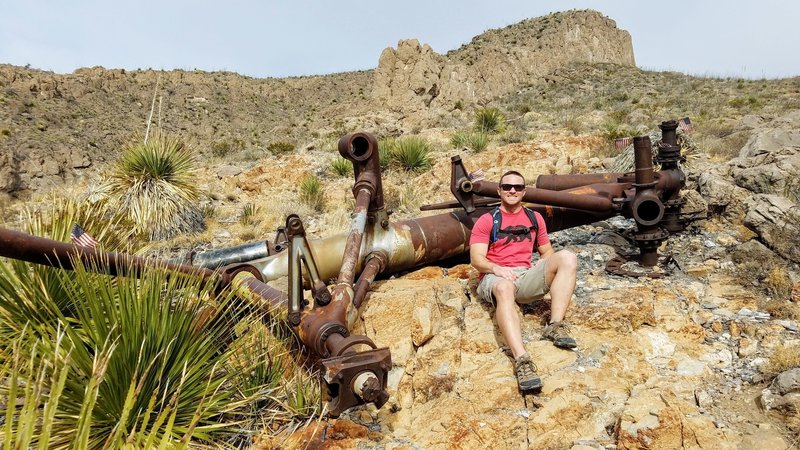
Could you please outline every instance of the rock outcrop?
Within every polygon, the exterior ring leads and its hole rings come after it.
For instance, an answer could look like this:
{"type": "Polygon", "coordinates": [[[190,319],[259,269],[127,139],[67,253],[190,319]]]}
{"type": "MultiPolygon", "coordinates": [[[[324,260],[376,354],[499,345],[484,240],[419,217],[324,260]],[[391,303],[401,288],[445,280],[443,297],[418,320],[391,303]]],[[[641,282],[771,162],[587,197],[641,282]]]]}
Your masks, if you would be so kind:
{"type": "Polygon", "coordinates": [[[558,67],[575,62],[607,62],[631,66],[635,65],[631,37],[626,31],[618,29],[614,21],[595,11],[570,11],[527,20],[504,28],[485,32],[460,49],[441,55],[414,39],[399,42],[396,49],[388,48],[382,52],[376,71],[372,95],[376,100],[394,110],[410,114],[435,107],[452,110],[458,102],[473,104],[483,102],[514,91],[541,79],[558,67]]]}

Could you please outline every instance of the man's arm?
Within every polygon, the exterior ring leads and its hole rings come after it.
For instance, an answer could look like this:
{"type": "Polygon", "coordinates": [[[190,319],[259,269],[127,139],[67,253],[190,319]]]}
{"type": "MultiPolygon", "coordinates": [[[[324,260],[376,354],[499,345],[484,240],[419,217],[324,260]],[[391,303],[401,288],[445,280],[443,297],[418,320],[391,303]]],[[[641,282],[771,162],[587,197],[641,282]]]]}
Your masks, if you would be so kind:
{"type": "Polygon", "coordinates": [[[470,258],[472,266],[482,273],[490,273],[503,278],[513,281],[517,278],[516,273],[509,268],[493,263],[486,257],[488,250],[488,244],[482,243],[474,243],[470,245],[470,258]]]}
{"type": "Polygon", "coordinates": [[[555,253],[555,251],[550,243],[546,243],[548,244],[538,246],[538,250],[541,259],[545,259],[555,253]]]}

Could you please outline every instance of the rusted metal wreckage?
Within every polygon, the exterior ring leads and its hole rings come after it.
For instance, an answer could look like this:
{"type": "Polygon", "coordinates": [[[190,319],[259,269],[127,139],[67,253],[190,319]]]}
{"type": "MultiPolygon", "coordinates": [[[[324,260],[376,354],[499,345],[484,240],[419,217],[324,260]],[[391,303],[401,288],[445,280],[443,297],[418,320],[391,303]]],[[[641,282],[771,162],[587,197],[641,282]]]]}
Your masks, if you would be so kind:
{"type": "MultiPolygon", "coordinates": [[[[455,209],[441,214],[395,222],[390,220],[391,211],[384,204],[377,139],[369,133],[351,133],[339,139],[339,153],[353,163],[355,181],[352,192],[356,201],[349,233],[309,241],[300,218],[290,214],[273,242],[265,241],[191,255],[183,264],[153,260],[83,248],[0,228],[0,256],[71,269],[73,259],[103,263],[101,270],[111,275],[136,274],[138,268],[155,265],[171,271],[217,280],[220,287],[245,288],[251,300],[264,307],[285,309],[287,320],[303,344],[320,359],[323,393],[329,415],[336,416],[354,406],[372,402],[379,408],[388,400],[387,379],[392,365],[389,348],[380,348],[367,336],[349,334],[376,276],[405,270],[467,253],[471,228],[478,217],[498,204],[497,183],[471,177],[459,156],[452,157],[451,189],[456,201],[426,206],[422,210],[455,209]],[[267,282],[288,276],[288,293],[269,286],[267,282]],[[310,300],[306,301],[304,287],[310,289],[310,300]]],[[[542,214],[550,232],[600,221],[618,215],[634,219],[637,227],[631,238],[640,249],[640,265],[657,265],[659,244],[671,234],[683,230],[686,224],[679,192],[685,185],[685,176],[679,165],[682,159],[676,135],[677,121],[661,123],[662,136],[655,159],[661,170],[654,171],[651,141],[647,136],[634,138],[635,172],[538,176],[536,187],[527,189],[523,200],[542,214]]]]}

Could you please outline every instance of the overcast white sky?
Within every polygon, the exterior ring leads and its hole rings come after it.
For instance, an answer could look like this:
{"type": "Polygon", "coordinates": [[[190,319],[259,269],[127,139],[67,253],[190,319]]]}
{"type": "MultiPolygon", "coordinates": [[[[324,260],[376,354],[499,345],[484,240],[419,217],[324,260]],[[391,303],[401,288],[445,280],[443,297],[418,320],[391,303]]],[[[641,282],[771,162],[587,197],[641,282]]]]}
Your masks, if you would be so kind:
{"type": "Polygon", "coordinates": [[[0,0],[0,62],[66,73],[81,67],[177,69],[227,70],[254,77],[309,75],[375,68],[382,49],[396,46],[399,39],[416,38],[441,54],[459,47],[487,29],[498,28],[555,11],[591,8],[603,13],[632,35],[637,66],[646,69],[673,70],[700,75],[770,78],[800,76],[800,0],[764,0],[740,2],[717,0],[672,1],[618,0],[553,1],[525,0],[465,0],[461,1],[415,0],[386,1],[376,0],[288,0],[282,1],[208,0],[0,0]]]}

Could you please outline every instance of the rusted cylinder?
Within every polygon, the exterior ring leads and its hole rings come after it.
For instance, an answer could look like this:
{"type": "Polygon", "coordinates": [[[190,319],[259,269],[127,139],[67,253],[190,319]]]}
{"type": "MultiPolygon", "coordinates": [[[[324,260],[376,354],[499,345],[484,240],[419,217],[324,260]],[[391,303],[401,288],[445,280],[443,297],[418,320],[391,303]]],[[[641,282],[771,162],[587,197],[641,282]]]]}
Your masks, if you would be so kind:
{"type": "Polygon", "coordinates": [[[615,183],[626,174],[623,173],[600,173],[596,174],[576,174],[554,175],[539,175],[536,180],[536,188],[546,190],[561,191],[592,184],[600,184],[615,183]]]}
{"type": "Polygon", "coordinates": [[[369,211],[375,211],[384,207],[384,201],[381,178],[378,141],[371,133],[359,132],[345,135],[338,141],[338,148],[341,155],[353,163],[355,183],[352,190],[354,197],[358,197],[358,192],[363,189],[371,191],[371,199],[368,207],[369,211]]]}
{"type": "Polygon", "coordinates": [[[652,145],[649,136],[638,136],[634,138],[634,153],[635,175],[635,183],[639,185],[648,185],[654,182],[654,175],[652,157],[652,145]]]}
{"type": "Polygon", "coordinates": [[[677,134],[678,122],[675,120],[663,121],[659,126],[662,132],[662,137],[661,141],[663,144],[667,144],[671,146],[677,146],[677,134]]]}
{"type": "MultiPolygon", "coordinates": [[[[399,271],[464,253],[468,248],[470,230],[475,218],[460,211],[390,223],[385,230],[378,222],[365,231],[360,251],[362,255],[380,251],[388,255],[384,271],[399,271]]],[[[335,278],[342,264],[342,256],[348,235],[342,234],[328,238],[309,241],[309,246],[322,279],[335,278]]],[[[258,268],[267,282],[288,275],[286,252],[249,263],[258,268]]]]}
{"type": "Polygon", "coordinates": [[[367,209],[370,203],[372,193],[366,189],[362,189],[357,192],[355,209],[351,228],[346,242],[341,266],[337,283],[343,283],[352,284],[355,276],[356,265],[360,260],[360,255],[361,245],[367,221],[367,209]]]}
{"type": "MultiPolygon", "coordinates": [[[[625,185],[611,183],[613,184],[593,184],[562,191],[547,190],[528,187],[522,201],[533,203],[593,211],[610,211],[615,209],[612,199],[621,196],[625,189],[625,185]]],[[[497,198],[498,183],[483,180],[474,182],[471,187],[474,193],[497,198]]]]}
{"type": "MultiPolygon", "coordinates": [[[[360,308],[372,283],[377,275],[383,271],[387,257],[383,252],[379,252],[368,255],[365,266],[354,289],[355,292],[353,300],[353,306],[356,308],[360,308]]],[[[352,325],[348,323],[348,327],[352,325]]]]}

